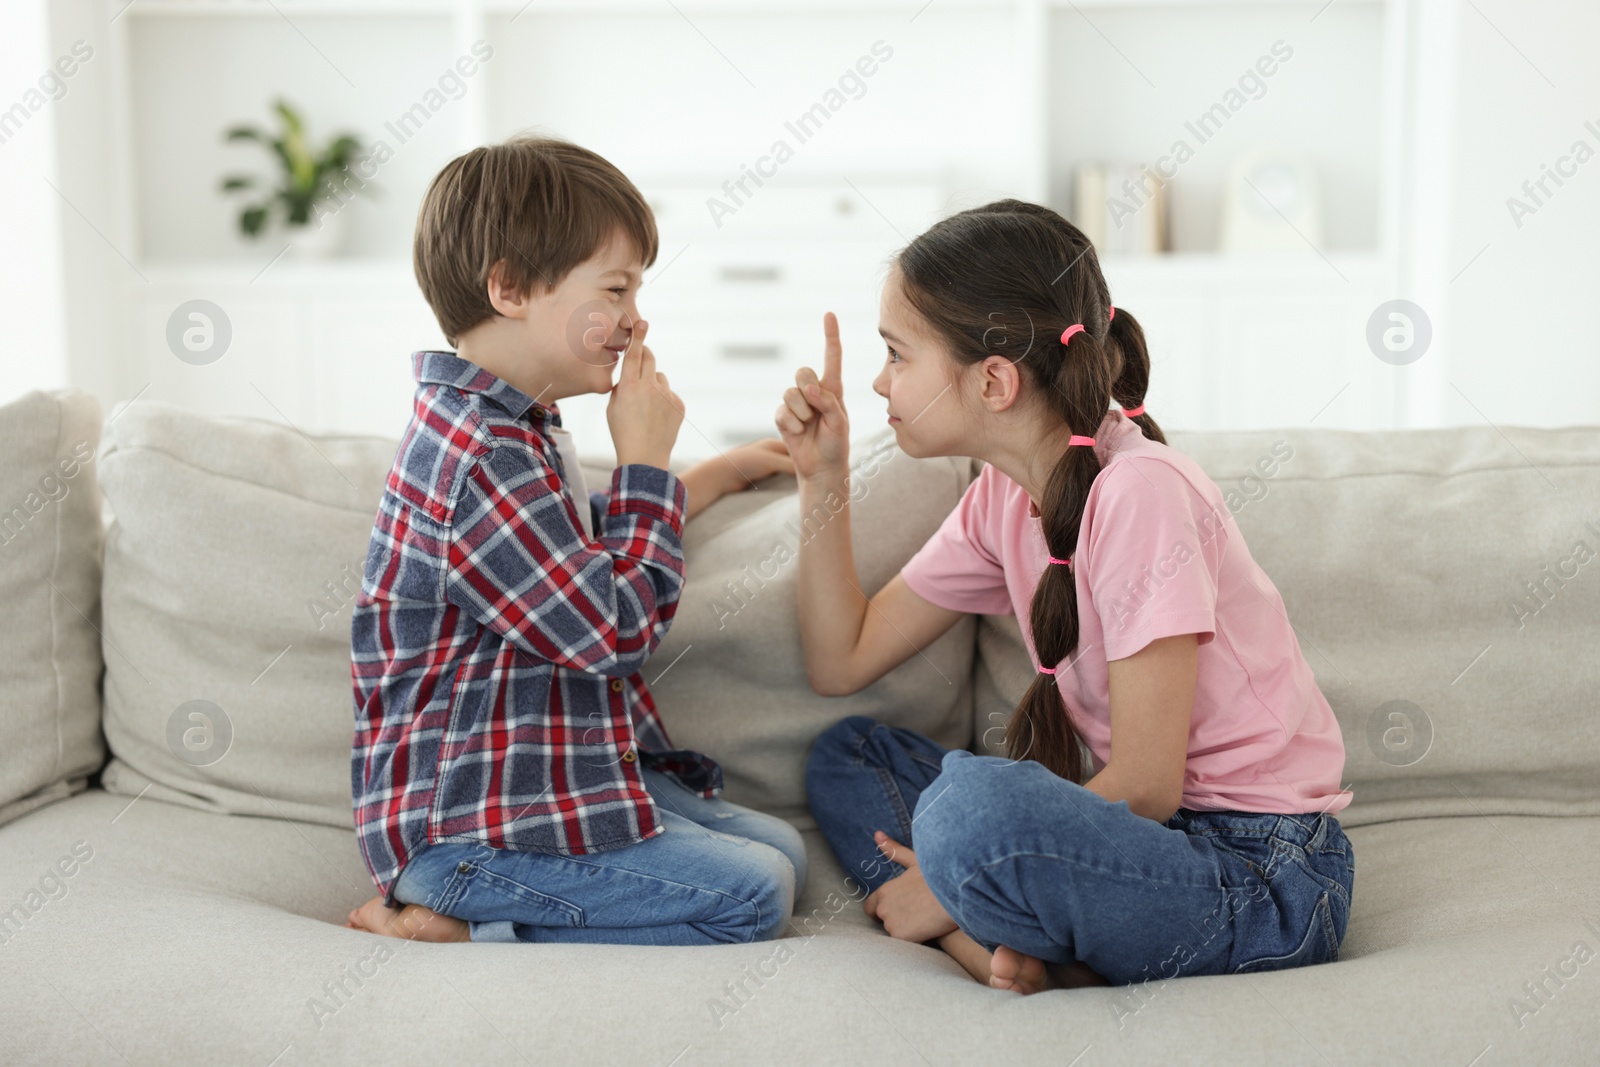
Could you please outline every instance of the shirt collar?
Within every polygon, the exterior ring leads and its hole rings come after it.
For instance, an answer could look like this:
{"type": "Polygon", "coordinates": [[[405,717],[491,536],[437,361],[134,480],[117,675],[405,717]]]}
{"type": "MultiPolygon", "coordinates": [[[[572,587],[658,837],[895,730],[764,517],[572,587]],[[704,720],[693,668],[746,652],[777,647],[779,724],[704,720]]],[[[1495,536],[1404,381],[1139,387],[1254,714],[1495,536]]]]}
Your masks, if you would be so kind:
{"type": "Polygon", "coordinates": [[[555,403],[542,404],[505,380],[450,351],[424,350],[412,353],[413,373],[419,383],[433,383],[451,386],[463,392],[479,394],[494,403],[514,419],[521,419],[526,413],[534,425],[545,432],[551,427],[561,428],[560,412],[555,403]]]}

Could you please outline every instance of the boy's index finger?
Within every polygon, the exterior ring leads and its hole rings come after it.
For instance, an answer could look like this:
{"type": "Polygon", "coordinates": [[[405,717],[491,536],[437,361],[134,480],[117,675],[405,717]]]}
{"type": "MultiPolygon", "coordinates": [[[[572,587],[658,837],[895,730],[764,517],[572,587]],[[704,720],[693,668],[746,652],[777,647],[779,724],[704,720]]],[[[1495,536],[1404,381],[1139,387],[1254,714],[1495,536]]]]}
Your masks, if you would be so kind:
{"type": "Polygon", "coordinates": [[[648,349],[644,348],[643,340],[649,324],[641,319],[634,324],[623,358],[623,372],[640,379],[646,375],[645,364],[652,361],[648,349]]]}
{"type": "Polygon", "coordinates": [[[841,369],[842,353],[837,317],[831,310],[824,315],[824,331],[825,339],[823,384],[838,396],[842,390],[842,373],[841,369]]]}

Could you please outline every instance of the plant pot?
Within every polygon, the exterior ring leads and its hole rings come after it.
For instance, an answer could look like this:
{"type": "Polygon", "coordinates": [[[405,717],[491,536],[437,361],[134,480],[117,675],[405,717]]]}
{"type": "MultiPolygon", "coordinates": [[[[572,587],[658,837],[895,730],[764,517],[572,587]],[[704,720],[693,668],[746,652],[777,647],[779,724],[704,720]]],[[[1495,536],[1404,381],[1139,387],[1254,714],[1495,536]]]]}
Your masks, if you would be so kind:
{"type": "Polygon", "coordinates": [[[308,225],[287,227],[285,234],[290,243],[289,255],[301,259],[324,259],[336,257],[342,254],[348,242],[350,223],[347,205],[341,207],[335,203],[322,213],[320,219],[314,218],[308,225]]]}

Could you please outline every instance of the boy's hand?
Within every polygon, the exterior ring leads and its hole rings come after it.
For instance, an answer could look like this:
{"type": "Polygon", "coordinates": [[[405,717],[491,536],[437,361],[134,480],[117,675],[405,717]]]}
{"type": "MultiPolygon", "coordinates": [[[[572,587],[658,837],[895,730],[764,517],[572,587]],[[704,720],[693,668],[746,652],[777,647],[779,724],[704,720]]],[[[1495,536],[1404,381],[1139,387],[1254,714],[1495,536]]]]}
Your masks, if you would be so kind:
{"type": "Polygon", "coordinates": [[[680,476],[688,491],[686,522],[723,495],[748,489],[756,483],[774,475],[794,473],[794,464],[782,440],[765,438],[739,446],[720,455],[689,466],[680,476]]]}
{"type": "Polygon", "coordinates": [[[657,371],[653,354],[643,343],[648,324],[641,320],[635,324],[621,362],[618,379],[611,391],[607,409],[607,418],[619,465],[642,463],[666,469],[684,416],[684,403],[671,391],[665,374],[657,371]]]}
{"type": "Polygon", "coordinates": [[[776,438],[762,438],[731,449],[718,458],[706,463],[721,463],[727,468],[724,492],[737,492],[749,489],[756,483],[774,475],[795,473],[795,463],[783,441],[776,438]]]}
{"type": "Polygon", "coordinates": [[[775,412],[775,422],[793,460],[796,476],[803,480],[817,476],[841,473],[848,468],[849,425],[843,399],[841,372],[842,353],[836,316],[830,311],[824,315],[824,372],[820,381],[812,368],[803,367],[796,373],[796,385],[786,390],[783,404],[775,412]]]}

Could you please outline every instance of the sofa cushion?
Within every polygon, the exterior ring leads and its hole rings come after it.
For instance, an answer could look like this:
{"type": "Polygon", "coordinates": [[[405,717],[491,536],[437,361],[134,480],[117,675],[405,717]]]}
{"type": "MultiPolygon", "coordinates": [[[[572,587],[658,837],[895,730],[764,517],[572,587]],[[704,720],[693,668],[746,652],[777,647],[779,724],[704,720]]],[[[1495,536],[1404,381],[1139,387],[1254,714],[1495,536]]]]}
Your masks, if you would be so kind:
{"type": "Polygon", "coordinates": [[[291,818],[346,827],[351,825],[350,765],[353,713],[350,677],[350,605],[359,586],[372,521],[398,442],[384,438],[304,435],[287,426],[261,420],[213,417],[142,400],[123,409],[109,424],[101,471],[103,489],[115,516],[106,541],[103,624],[108,646],[117,649],[105,677],[105,731],[113,756],[102,779],[108,790],[156,797],[224,812],[291,818]]]}
{"type": "MultiPolygon", "coordinates": [[[[372,523],[399,441],[372,437],[310,436],[271,421],[207,416],[161,404],[140,401],[113,418],[102,462],[103,489],[116,515],[106,546],[105,629],[108,645],[119,649],[106,674],[105,731],[114,757],[103,776],[106,789],[227,812],[351,825],[350,752],[353,724],[350,672],[350,605],[358,589],[372,523]]],[[[903,723],[959,748],[970,741],[972,630],[968,622],[866,692],[845,700],[818,697],[804,684],[795,614],[793,562],[773,563],[773,549],[799,521],[793,477],[726,498],[697,516],[684,534],[687,583],[672,629],[644,670],[674,743],[704,750],[723,763],[731,801],[793,812],[804,811],[803,764],[811,739],[837,718],[864,711],[903,723]],[[743,602],[725,588],[733,579],[748,583],[743,602]]],[[[970,467],[963,461],[910,459],[879,440],[860,447],[853,529],[861,578],[869,589],[886,582],[955,505],[970,467]]],[[[609,485],[610,470],[584,464],[593,487],[609,485]]]]}
{"type": "Polygon", "coordinates": [[[804,830],[811,871],[787,937],[773,942],[701,947],[547,944],[422,944],[383,939],[337,925],[372,892],[351,831],[273,819],[233,818],[92,790],[0,829],[0,1000],[10,1013],[0,1033],[0,1063],[300,1063],[394,1062],[731,1064],[982,1063],[996,1056],[1017,1064],[1347,1064],[1590,1063],[1600,1042],[1600,932],[1600,818],[1477,817],[1412,820],[1353,830],[1357,870],[1351,919],[1338,963],[1246,975],[1158,978],[1128,986],[1053,991],[1026,998],[979,986],[940,950],[889,938],[860,912],[859,897],[815,830],[804,830]]]}
{"type": "Polygon", "coordinates": [[[0,570],[0,723],[0,824],[79,790],[104,761],[105,750],[100,731],[101,640],[96,628],[100,615],[101,499],[95,482],[102,410],[92,394],[75,390],[29,393],[0,409],[0,570]]]}
{"type": "MultiPolygon", "coordinates": [[[[1365,432],[1314,429],[1167,433],[1169,444],[1195,459],[1222,490],[1251,553],[1279,589],[1304,654],[1340,722],[1347,755],[1343,781],[1354,797],[1338,818],[1347,827],[1399,818],[1488,814],[1600,814],[1600,655],[1600,426],[1553,429],[1471,426],[1442,429],[1365,432]]],[[[1033,677],[1014,617],[986,618],[979,632],[981,670],[974,705],[976,735],[1000,742],[998,730],[1033,677]]]]}
{"type": "MultiPolygon", "coordinates": [[[[721,500],[684,528],[687,582],[671,629],[644,672],[674,742],[712,754],[724,765],[728,800],[795,818],[806,813],[803,773],[809,746],[823,730],[849,715],[866,715],[918,731],[951,748],[968,748],[972,738],[972,671],[975,617],[963,618],[946,634],[862,691],[845,697],[818,697],[807,681],[797,615],[798,547],[842,511],[844,499],[825,503],[809,516],[800,515],[794,477],[786,476],[721,500]]],[[[971,465],[965,459],[913,459],[896,448],[892,429],[853,442],[849,508],[852,548],[862,589],[870,596],[888,582],[938,527],[971,480],[971,465]]],[[[586,467],[586,478],[592,486],[610,473],[586,467]]]]}

